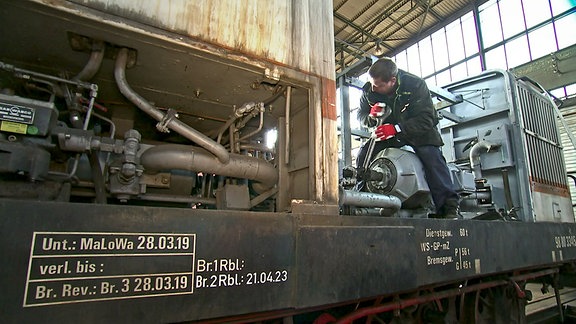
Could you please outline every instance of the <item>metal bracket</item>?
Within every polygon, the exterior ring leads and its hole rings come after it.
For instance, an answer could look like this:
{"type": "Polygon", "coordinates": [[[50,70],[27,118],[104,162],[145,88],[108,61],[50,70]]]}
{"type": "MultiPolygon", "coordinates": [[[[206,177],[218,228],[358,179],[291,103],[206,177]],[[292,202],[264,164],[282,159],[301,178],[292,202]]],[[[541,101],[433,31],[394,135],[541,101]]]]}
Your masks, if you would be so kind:
{"type": "Polygon", "coordinates": [[[157,124],[156,127],[160,132],[169,133],[170,129],[169,130],[168,125],[174,118],[178,118],[178,113],[174,110],[169,108],[167,112],[164,116],[157,124]]]}

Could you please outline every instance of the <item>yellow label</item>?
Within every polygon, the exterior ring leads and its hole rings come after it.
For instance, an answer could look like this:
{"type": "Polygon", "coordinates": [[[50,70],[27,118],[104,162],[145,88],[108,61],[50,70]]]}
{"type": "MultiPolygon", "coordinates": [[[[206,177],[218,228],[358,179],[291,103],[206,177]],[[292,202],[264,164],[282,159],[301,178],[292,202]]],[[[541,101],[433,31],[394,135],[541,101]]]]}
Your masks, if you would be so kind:
{"type": "Polygon", "coordinates": [[[27,125],[13,122],[6,121],[2,121],[0,127],[0,131],[3,131],[15,133],[26,134],[27,130],[27,125]]]}

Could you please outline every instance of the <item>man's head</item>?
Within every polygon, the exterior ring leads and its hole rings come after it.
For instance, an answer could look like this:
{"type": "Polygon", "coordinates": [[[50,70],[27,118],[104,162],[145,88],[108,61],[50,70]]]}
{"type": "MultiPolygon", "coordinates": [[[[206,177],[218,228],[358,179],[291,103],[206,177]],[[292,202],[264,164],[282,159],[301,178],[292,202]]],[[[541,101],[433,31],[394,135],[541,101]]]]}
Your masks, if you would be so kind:
{"type": "Polygon", "coordinates": [[[389,58],[385,57],[381,58],[372,64],[368,71],[370,77],[370,81],[372,86],[372,91],[382,94],[391,95],[395,90],[397,78],[398,69],[394,61],[389,58]]]}

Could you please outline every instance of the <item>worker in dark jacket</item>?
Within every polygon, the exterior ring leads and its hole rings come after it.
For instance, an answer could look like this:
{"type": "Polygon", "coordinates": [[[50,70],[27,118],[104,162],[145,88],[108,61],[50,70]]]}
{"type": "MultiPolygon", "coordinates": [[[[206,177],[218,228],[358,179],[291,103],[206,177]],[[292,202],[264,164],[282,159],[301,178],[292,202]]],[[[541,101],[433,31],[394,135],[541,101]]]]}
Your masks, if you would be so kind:
{"type": "MultiPolygon", "coordinates": [[[[395,63],[389,58],[382,58],[372,64],[369,70],[370,81],[364,85],[358,112],[358,119],[365,127],[373,127],[377,126],[377,117],[382,113],[386,106],[391,109],[391,114],[385,119],[383,124],[375,128],[374,134],[378,140],[375,144],[372,154],[372,158],[383,149],[389,147],[401,147],[407,145],[411,146],[423,164],[426,177],[436,209],[436,217],[443,218],[456,218],[458,214],[458,196],[453,187],[449,171],[440,149],[443,144],[440,134],[437,128],[438,120],[427,85],[424,80],[412,74],[398,69],[395,63]]],[[[363,167],[369,145],[364,145],[357,158],[357,167],[363,167]]]]}

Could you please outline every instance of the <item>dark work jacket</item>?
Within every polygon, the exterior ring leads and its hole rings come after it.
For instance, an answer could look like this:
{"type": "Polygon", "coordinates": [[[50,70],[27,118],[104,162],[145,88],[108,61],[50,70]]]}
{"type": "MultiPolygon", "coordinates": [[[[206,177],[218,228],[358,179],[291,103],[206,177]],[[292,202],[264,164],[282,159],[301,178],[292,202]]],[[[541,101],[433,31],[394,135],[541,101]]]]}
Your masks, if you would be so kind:
{"type": "Polygon", "coordinates": [[[357,116],[362,125],[368,127],[372,127],[376,125],[376,121],[368,116],[372,105],[379,102],[384,102],[388,107],[392,107],[392,113],[383,123],[397,124],[400,125],[401,131],[393,140],[398,141],[403,144],[414,146],[430,145],[439,146],[443,145],[442,139],[436,126],[438,123],[438,118],[437,113],[433,105],[429,90],[424,80],[414,75],[399,69],[397,77],[397,88],[394,94],[390,96],[373,92],[369,81],[364,85],[357,116]]]}

